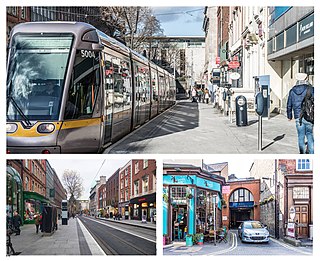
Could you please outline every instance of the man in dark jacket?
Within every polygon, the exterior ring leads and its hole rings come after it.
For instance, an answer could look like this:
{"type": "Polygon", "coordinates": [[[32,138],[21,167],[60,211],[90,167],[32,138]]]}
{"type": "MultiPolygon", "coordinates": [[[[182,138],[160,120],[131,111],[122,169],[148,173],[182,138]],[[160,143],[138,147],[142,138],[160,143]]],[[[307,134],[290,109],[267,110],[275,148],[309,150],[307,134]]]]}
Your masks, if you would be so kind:
{"type": "Polygon", "coordinates": [[[13,226],[15,230],[16,234],[16,235],[20,235],[21,229],[20,231],[20,227],[22,224],[22,219],[20,215],[19,215],[17,211],[14,211],[13,222],[13,226]]]}
{"type": "Polygon", "coordinates": [[[307,74],[303,73],[298,73],[296,76],[297,82],[295,86],[290,90],[288,99],[287,104],[287,117],[290,122],[293,118],[295,119],[298,136],[298,140],[299,150],[300,154],[306,154],[305,137],[307,138],[308,150],[309,155],[314,153],[313,123],[309,122],[302,118],[301,125],[300,123],[301,105],[306,95],[309,86],[312,90],[312,96],[314,96],[314,89],[307,80],[307,74]]]}

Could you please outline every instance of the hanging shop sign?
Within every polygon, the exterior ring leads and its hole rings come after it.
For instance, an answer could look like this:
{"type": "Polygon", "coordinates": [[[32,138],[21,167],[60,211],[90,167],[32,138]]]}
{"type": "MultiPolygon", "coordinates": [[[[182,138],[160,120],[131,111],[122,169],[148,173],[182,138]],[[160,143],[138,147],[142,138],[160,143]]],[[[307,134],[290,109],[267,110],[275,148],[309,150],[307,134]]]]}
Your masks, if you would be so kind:
{"type": "Polygon", "coordinates": [[[234,69],[239,67],[240,65],[241,64],[237,61],[230,61],[228,65],[229,70],[230,69],[234,69]]]}

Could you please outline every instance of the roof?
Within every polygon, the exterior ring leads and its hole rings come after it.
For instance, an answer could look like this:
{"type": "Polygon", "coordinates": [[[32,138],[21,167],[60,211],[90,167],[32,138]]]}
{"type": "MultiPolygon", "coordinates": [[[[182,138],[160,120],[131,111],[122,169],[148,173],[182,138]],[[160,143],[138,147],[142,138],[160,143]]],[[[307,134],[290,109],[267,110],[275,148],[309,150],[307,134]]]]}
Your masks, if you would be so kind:
{"type": "Polygon", "coordinates": [[[210,172],[219,172],[223,170],[227,165],[228,167],[228,162],[224,162],[222,163],[208,164],[204,164],[204,167],[206,167],[206,170],[210,172]]]}

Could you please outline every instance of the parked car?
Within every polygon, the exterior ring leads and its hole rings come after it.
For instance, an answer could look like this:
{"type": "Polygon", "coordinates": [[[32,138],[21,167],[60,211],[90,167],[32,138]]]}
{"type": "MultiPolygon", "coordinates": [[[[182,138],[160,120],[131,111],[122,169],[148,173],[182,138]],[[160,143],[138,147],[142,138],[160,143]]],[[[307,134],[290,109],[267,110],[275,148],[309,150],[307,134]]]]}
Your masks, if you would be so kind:
{"type": "Polygon", "coordinates": [[[261,222],[257,221],[245,221],[240,224],[240,225],[238,229],[238,235],[242,242],[248,242],[265,243],[269,242],[269,231],[268,231],[266,226],[264,226],[261,222]]]}

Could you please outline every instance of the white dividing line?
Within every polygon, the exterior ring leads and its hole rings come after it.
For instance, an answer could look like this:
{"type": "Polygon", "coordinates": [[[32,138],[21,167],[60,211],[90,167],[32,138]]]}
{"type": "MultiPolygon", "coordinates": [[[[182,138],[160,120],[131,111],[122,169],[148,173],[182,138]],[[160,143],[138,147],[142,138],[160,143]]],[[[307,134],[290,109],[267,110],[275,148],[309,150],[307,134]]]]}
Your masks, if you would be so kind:
{"type": "Polygon", "coordinates": [[[227,253],[232,251],[237,248],[237,241],[236,234],[231,232],[230,232],[232,236],[232,243],[231,247],[230,247],[227,249],[222,250],[214,252],[208,255],[219,255],[227,253]]]}
{"type": "Polygon", "coordinates": [[[123,229],[121,229],[117,227],[111,226],[113,225],[106,224],[106,222],[104,222],[93,219],[90,218],[89,220],[96,222],[101,224],[112,228],[123,232],[129,234],[143,239],[149,241],[153,243],[157,243],[155,242],[157,241],[149,239],[140,235],[133,233],[123,229]]]}
{"type": "Polygon", "coordinates": [[[90,233],[82,223],[82,221],[81,220],[77,218],[77,220],[83,233],[86,240],[89,248],[92,254],[95,255],[106,255],[106,253],[102,250],[100,246],[95,240],[90,233]],[[93,244],[95,244],[97,248],[95,248],[94,249],[93,244]]]}
{"type": "Polygon", "coordinates": [[[276,243],[288,249],[302,254],[309,255],[313,255],[313,253],[307,252],[301,250],[296,247],[287,245],[287,244],[281,242],[272,238],[269,239],[276,243]]]}

